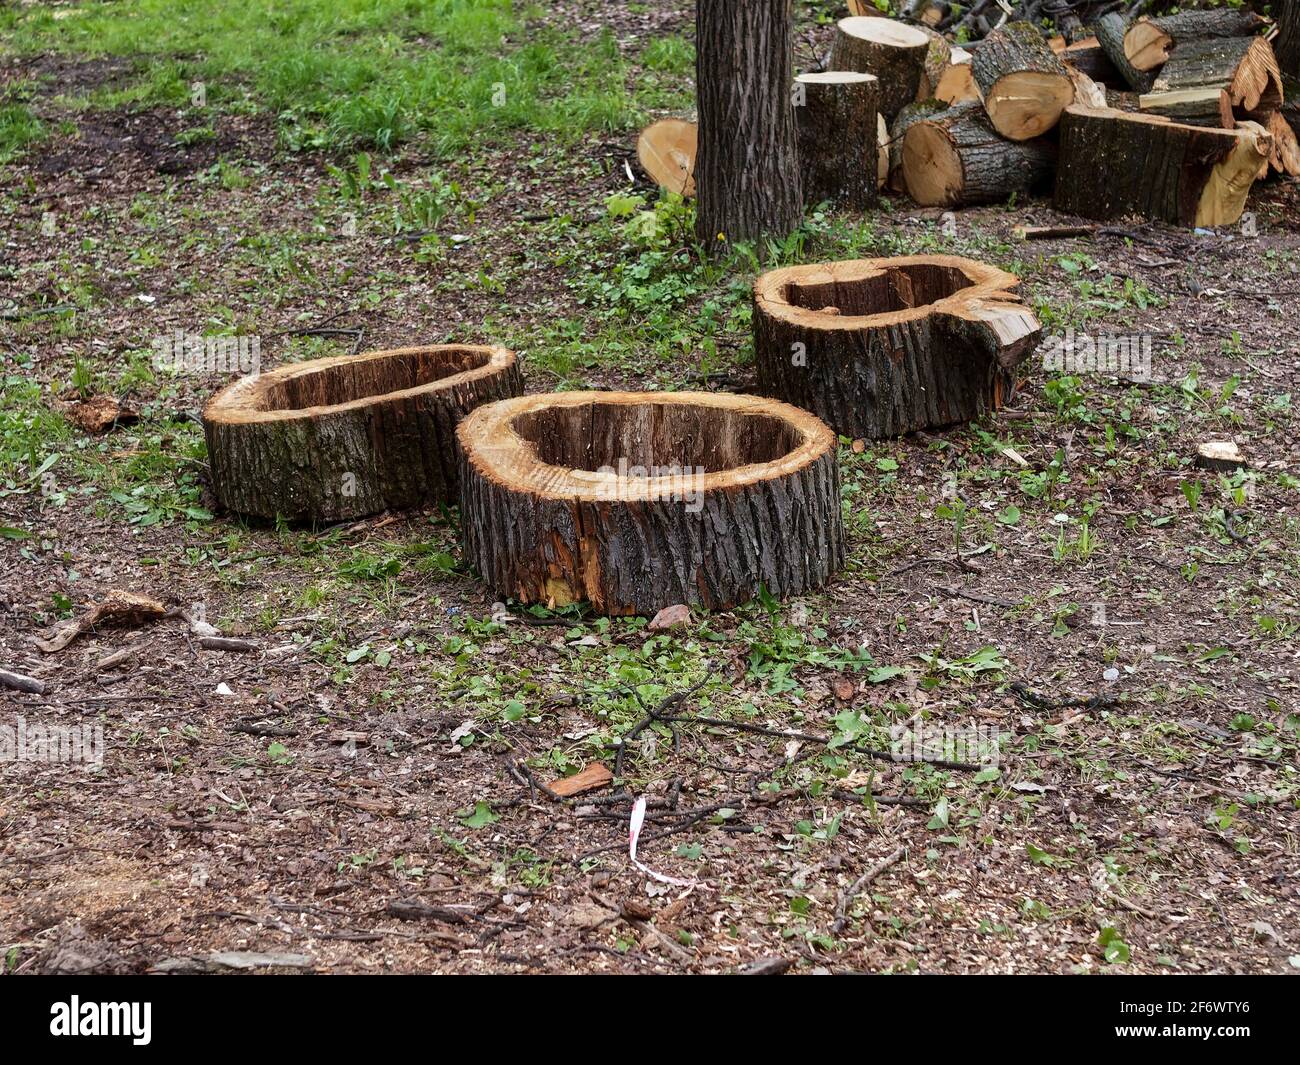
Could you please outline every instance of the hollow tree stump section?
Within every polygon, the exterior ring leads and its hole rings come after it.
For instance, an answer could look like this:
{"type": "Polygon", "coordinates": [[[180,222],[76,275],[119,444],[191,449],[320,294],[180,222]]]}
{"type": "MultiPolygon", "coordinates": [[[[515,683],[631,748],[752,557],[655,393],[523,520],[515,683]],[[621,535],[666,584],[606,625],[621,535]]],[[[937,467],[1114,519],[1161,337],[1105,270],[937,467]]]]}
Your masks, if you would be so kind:
{"type": "Polygon", "coordinates": [[[1094,26],[1094,32],[1100,46],[1121,77],[1134,92],[1145,93],[1150,89],[1155,76],[1153,72],[1136,69],[1125,54],[1124,41],[1128,25],[1120,15],[1112,13],[1099,18],[1094,26]]]}
{"type": "Polygon", "coordinates": [[[859,16],[842,19],[838,22],[829,65],[834,70],[873,74],[878,79],[880,87],[879,113],[890,123],[904,106],[916,100],[922,83],[930,47],[930,39],[924,32],[886,18],[859,16]]]}
{"type": "Polygon", "coordinates": [[[637,148],[639,162],[643,170],[663,189],[689,197],[695,194],[694,167],[697,150],[697,128],[695,123],[674,119],[663,119],[648,126],[639,136],[637,148]]]}
{"type": "Polygon", "coordinates": [[[1266,21],[1252,11],[1221,9],[1217,10],[1195,10],[1164,17],[1139,19],[1128,27],[1122,40],[1125,56],[1134,68],[1141,71],[1155,70],[1191,42],[1206,39],[1244,37],[1254,34],[1266,21]]]}
{"type": "Polygon", "coordinates": [[[204,408],[203,417],[214,491],[221,505],[234,513],[271,519],[337,521],[428,502],[455,502],[457,481],[454,429],[459,419],[480,404],[521,394],[522,380],[514,354],[502,348],[444,345],[398,349],[309,361],[242,378],[215,395],[204,408]]]}
{"type": "Polygon", "coordinates": [[[1064,64],[1051,49],[1037,26],[1028,22],[1014,22],[991,32],[973,53],[972,74],[983,95],[985,108],[993,127],[1003,136],[1019,142],[1037,137],[1055,127],[1064,108],[1073,101],[1074,87],[1064,64]]]}
{"type": "Polygon", "coordinates": [[[652,615],[665,606],[684,603],[712,610],[732,608],[758,594],[760,586],[776,597],[800,594],[821,586],[842,563],[844,552],[835,435],[811,414],[768,399],[716,393],[571,392],[523,397],[484,407],[464,420],[457,431],[462,450],[461,509],[466,557],[498,596],[555,606],[584,600],[601,613],[652,615]]]}
{"type": "Polygon", "coordinates": [[[1251,186],[1269,152],[1268,138],[1248,129],[1227,130],[1176,123],[1154,115],[1077,107],[1068,108],[1062,119],[1054,204],[1058,210],[1100,220],[1110,220],[1130,214],[1187,226],[1216,226],[1238,221],[1251,186]],[[1150,165],[1149,160],[1160,160],[1160,166],[1150,165]]]}
{"type": "Polygon", "coordinates": [[[1230,130],[1238,118],[1265,118],[1280,106],[1282,99],[1281,77],[1271,45],[1260,37],[1195,40],[1181,46],[1155,79],[1150,92],[1142,95],[1139,105],[1143,111],[1168,117],[1177,121],[1213,125],[1230,130]]]}
{"type": "Polygon", "coordinates": [[[969,101],[927,118],[918,119],[905,132],[902,150],[903,177],[909,195],[922,206],[956,206],[1003,202],[1013,193],[1026,191],[1049,181],[1056,155],[1054,146],[1044,140],[1012,141],[999,136],[979,102],[969,101]]]}
{"type": "Polygon", "coordinates": [[[941,254],[794,266],[762,274],[756,282],[753,320],[759,391],[814,412],[841,435],[877,439],[966,421],[1000,405],[1013,391],[1015,368],[1034,349],[1042,332],[1038,321],[1017,299],[1015,276],[974,261],[941,254]]]}
{"type": "Polygon", "coordinates": [[[698,0],[696,7],[696,69],[698,136],[695,175],[697,204],[696,235],[708,250],[769,235],[782,237],[794,230],[802,219],[803,208],[794,117],[790,102],[792,73],[790,0],[750,0],[744,4],[728,0],[698,0]]]}
{"type": "Polygon", "coordinates": [[[853,72],[804,73],[796,78],[793,94],[804,197],[808,206],[829,199],[861,210],[877,202],[878,137],[877,126],[879,84],[875,76],[853,72]]]}

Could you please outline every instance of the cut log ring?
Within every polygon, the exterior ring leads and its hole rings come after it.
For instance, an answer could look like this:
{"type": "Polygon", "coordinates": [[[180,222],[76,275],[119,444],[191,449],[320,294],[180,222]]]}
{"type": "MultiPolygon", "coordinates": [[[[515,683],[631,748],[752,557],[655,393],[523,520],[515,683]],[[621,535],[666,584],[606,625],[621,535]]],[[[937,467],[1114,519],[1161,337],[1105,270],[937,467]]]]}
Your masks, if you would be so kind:
{"type": "Polygon", "coordinates": [[[214,396],[204,409],[203,418],[214,491],[222,506],[243,515],[294,521],[342,521],[396,508],[456,500],[457,476],[454,430],[459,419],[480,404],[521,394],[522,380],[514,353],[499,347],[443,345],[378,351],[297,363],[238,380],[214,396]]]}
{"type": "Polygon", "coordinates": [[[880,438],[967,421],[1001,405],[1013,389],[1016,368],[1036,346],[1042,327],[1017,298],[1017,277],[976,261],[942,254],[790,266],[761,275],[755,285],[754,329],[759,390],[814,412],[839,433],[857,438],[880,438]]]}
{"type": "Polygon", "coordinates": [[[460,423],[462,528],[466,556],[496,595],[556,606],[584,600],[600,613],[651,615],[674,603],[726,610],[756,596],[761,586],[776,597],[805,593],[823,584],[844,560],[835,435],[808,412],[758,397],[708,393],[572,392],[521,397],[482,407],[460,423]]]}
{"type": "Polygon", "coordinates": [[[689,198],[695,196],[694,168],[697,151],[698,130],[695,123],[678,119],[663,119],[648,126],[639,136],[637,146],[638,160],[643,170],[662,188],[689,198]]]}

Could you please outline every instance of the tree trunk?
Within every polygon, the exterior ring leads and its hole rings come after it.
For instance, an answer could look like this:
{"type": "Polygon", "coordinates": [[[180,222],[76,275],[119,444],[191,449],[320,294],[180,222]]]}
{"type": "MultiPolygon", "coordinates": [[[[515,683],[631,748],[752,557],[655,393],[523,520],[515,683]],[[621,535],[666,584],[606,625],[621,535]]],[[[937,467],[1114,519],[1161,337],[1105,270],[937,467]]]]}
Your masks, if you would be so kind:
{"type": "Polygon", "coordinates": [[[1274,3],[1274,16],[1279,32],[1273,43],[1279,66],[1285,78],[1300,82],[1300,2],[1296,0],[1281,0],[1281,3],[1274,3]]]}
{"type": "Polygon", "coordinates": [[[1003,136],[1016,141],[1028,140],[1046,133],[1058,123],[1061,112],[1073,101],[1074,88],[1065,66],[1049,46],[1038,27],[1028,22],[1013,22],[988,35],[973,52],[972,74],[983,95],[985,107],[993,127],[1003,136]]]}
{"type": "Polygon", "coordinates": [[[1234,223],[1239,219],[1251,186],[1268,155],[1268,141],[1250,130],[1226,130],[1179,124],[1151,115],[1070,107],[1063,116],[1054,204],[1059,211],[1107,221],[1131,214],[1186,226],[1214,226],[1234,223]]]}
{"type": "Polygon", "coordinates": [[[930,47],[930,40],[924,32],[889,19],[862,16],[842,19],[838,22],[831,57],[831,69],[873,74],[880,82],[879,110],[887,122],[891,122],[901,109],[918,98],[930,47]]]}
{"type": "Polygon", "coordinates": [[[1049,180],[1055,160],[1055,147],[1044,139],[1014,142],[998,135],[979,102],[971,101],[910,125],[903,140],[903,174],[908,193],[917,203],[928,206],[959,206],[1003,202],[1013,193],[1028,191],[1049,180]]]}
{"type": "Polygon", "coordinates": [[[823,584],[844,561],[836,437],[811,414],[771,400],[719,393],[570,392],[527,396],[480,409],[461,423],[461,516],[466,556],[496,595],[554,607],[584,600],[600,613],[652,615],[668,605],[689,604],[712,610],[731,609],[765,590],[775,597],[803,594],[823,584]]]}
{"type": "Polygon", "coordinates": [[[807,207],[828,200],[863,210],[877,203],[878,140],[877,135],[877,106],[880,85],[874,76],[852,72],[806,73],[795,79],[794,100],[803,190],[807,207]]]}
{"type": "Polygon", "coordinates": [[[1255,13],[1247,10],[1218,9],[1214,10],[1194,10],[1163,17],[1139,19],[1127,28],[1123,40],[1125,56],[1137,71],[1156,70],[1190,42],[1218,38],[1246,37],[1254,34],[1266,21],[1255,13]]]}
{"type": "Polygon", "coordinates": [[[756,281],[753,319],[759,390],[816,413],[837,432],[850,437],[880,438],[967,421],[999,405],[1012,393],[1016,367],[1035,347],[1042,330],[1033,315],[1017,301],[1016,277],[980,263],[950,256],[928,255],[787,267],[764,274],[756,281]]]}
{"type": "Polygon", "coordinates": [[[1280,108],[1282,97],[1281,79],[1271,44],[1259,37],[1194,40],[1181,45],[1155,78],[1151,92],[1141,96],[1140,106],[1143,111],[1165,116],[1177,121],[1213,125],[1230,130],[1238,118],[1266,119],[1268,114],[1280,108]]]}
{"type": "Polygon", "coordinates": [[[214,396],[202,412],[213,486],[218,501],[231,512],[270,519],[327,522],[353,519],[381,511],[456,500],[457,476],[454,431],[457,421],[478,405],[522,393],[522,381],[514,354],[502,348],[447,345],[376,352],[291,364],[267,373],[243,377],[214,396]]]}
{"type": "Polygon", "coordinates": [[[1128,26],[1120,15],[1112,13],[1097,20],[1094,26],[1094,32],[1100,46],[1119,74],[1134,92],[1144,93],[1149,90],[1154,79],[1153,73],[1136,69],[1125,54],[1124,41],[1128,26]]]}
{"type": "Polygon", "coordinates": [[[744,4],[728,0],[698,0],[696,7],[696,72],[699,136],[695,175],[697,194],[697,237],[711,251],[730,243],[789,235],[801,222],[803,204],[793,110],[790,102],[792,20],[789,0],[755,0],[744,4]]]}

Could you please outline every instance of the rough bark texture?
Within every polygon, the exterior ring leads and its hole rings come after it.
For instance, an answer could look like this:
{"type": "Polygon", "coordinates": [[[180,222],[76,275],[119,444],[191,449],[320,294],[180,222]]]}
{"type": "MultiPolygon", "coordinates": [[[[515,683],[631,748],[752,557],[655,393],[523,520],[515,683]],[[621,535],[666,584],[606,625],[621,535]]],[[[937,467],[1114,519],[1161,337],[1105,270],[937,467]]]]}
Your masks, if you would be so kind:
{"type": "Polygon", "coordinates": [[[522,380],[514,355],[504,349],[445,345],[321,359],[243,378],[213,397],[203,415],[214,492],[222,506],[238,514],[295,521],[341,521],[396,508],[456,500],[457,472],[454,432],[457,421],[480,404],[521,394],[522,380]]]}
{"type": "Polygon", "coordinates": [[[1300,0],[1274,0],[1273,13],[1278,29],[1278,34],[1273,43],[1279,66],[1285,78],[1300,81],[1300,0]]]}
{"type": "Polygon", "coordinates": [[[935,97],[939,83],[950,64],[953,49],[948,40],[940,34],[924,26],[917,27],[929,38],[929,44],[921,78],[916,97],[917,101],[927,100],[935,97]]]}
{"type": "Polygon", "coordinates": [[[809,413],[758,397],[694,393],[587,393],[526,397],[482,409],[462,422],[457,434],[462,445],[461,512],[466,557],[498,596],[555,605],[584,600],[600,613],[652,615],[667,605],[687,604],[712,610],[729,609],[757,595],[761,587],[775,597],[803,594],[823,584],[843,562],[844,549],[835,436],[809,413]],[[620,462],[633,466],[704,467],[697,502],[659,477],[619,476],[620,462]]]}
{"type": "Polygon", "coordinates": [[[1027,140],[1041,135],[1055,126],[1062,110],[1073,100],[1073,86],[1063,62],[1052,50],[1038,27],[1028,22],[1012,22],[989,34],[972,53],[972,74],[982,93],[990,120],[1000,134],[1013,140],[1027,140]]]}
{"type": "Polygon", "coordinates": [[[838,23],[831,55],[831,69],[874,74],[880,83],[879,111],[889,123],[904,106],[917,100],[930,48],[930,40],[923,32],[890,20],[863,16],[843,19],[838,23]]]}
{"type": "Polygon", "coordinates": [[[1094,26],[1094,32],[1100,46],[1122,78],[1134,92],[1141,93],[1148,92],[1155,77],[1154,72],[1137,70],[1128,59],[1124,47],[1124,39],[1128,26],[1120,15],[1112,13],[1097,20],[1094,26]]]}
{"type": "Polygon", "coordinates": [[[948,105],[938,100],[926,100],[907,105],[899,113],[890,128],[889,135],[889,174],[887,184],[891,190],[900,192],[907,191],[903,168],[903,145],[907,130],[915,123],[932,117],[948,110],[948,105]]]}
{"type": "Polygon", "coordinates": [[[1160,71],[1153,83],[1151,92],[1141,97],[1141,110],[1182,121],[1231,128],[1236,118],[1264,118],[1280,106],[1282,95],[1281,79],[1271,45],[1261,37],[1194,40],[1182,45],[1160,71]]]}
{"type": "Polygon", "coordinates": [[[759,390],[814,412],[839,433],[853,437],[880,438],[967,421],[999,406],[1013,391],[1016,367],[1035,348],[1042,330],[1033,315],[1017,301],[1015,277],[972,260],[936,255],[795,266],[761,275],[756,283],[753,321],[759,390]]]}
{"type": "Polygon", "coordinates": [[[1249,189],[1268,150],[1253,133],[1192,126],[1170,122],[1157,116],[1071,107],[1062,120],[1054,203],[1057,210],[1106,221],[1130,214],[1187,226],[1231,224],[1239,218],[1249,189]]]}
{"type": "Polygon", "coordinates": [[[1013,193],[1030,190],[1050,179],[1056,155],[1054,146],[1046,140],[1010,141],[997,134],[979,102],[971,101],[910,125],[903,140],[903,174],[909,195],[918,203],[929,206],[962,206],[1006,201],[1013,193]]]}
{"type": "Polygon", "coordinates": [[[732,0],[699,0],[696,6],[698,145],[695,174],[697,197],[697,236],[708,249],[765,236],[784,237],[801,223],[803,204],[793,110],[790,103],[791,67],[791,0],[755,0],[740,5],[732,0]]]}
{"type": "MultiPolygon", "coordinates": [[[[1191,42],[1205,39],[1242,37],[1252,35],[1265,22],[1260,16],[1249,10],[1217,9],[1213,10],[1194,10],[1157,18],[1142,17],[1127,28],[1124,38],[1125,55],[1135,69],[1146,71],[1156,69],[1191,42]]],[[[1283,0],[1284,5],[1292,0],[1283,0]]]]}
{"type": "Polygon", "coordinates": [[[829,200],[865,210],[877,202],[878,139],[877,134],[877,111],[879,84],[874,76],[849,72],[803,74],[795,81],[794,98],[803,191],[807,206],[829,200]]]}

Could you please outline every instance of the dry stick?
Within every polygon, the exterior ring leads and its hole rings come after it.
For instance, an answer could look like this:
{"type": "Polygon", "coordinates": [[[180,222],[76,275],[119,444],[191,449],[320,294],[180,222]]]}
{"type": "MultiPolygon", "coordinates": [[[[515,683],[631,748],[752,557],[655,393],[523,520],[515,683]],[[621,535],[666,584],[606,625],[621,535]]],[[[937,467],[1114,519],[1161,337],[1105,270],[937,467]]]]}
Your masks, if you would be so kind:
{"type": "Polygon", "coordinates": [[[841,896],[836,908],[836,918],[831,927],[833,934],[839,934],[849,922],[847,911],[855,897],[882,872],[900,860],[906,853],[905,847],[900,846],[857,879],[841,896]]]}
{"type": "Polygon", "coordinates": [[[41,695],[45,693],[46,687],[44,682],[34,678],[0,669],[0,686],[32,694],[41,695]]]}

